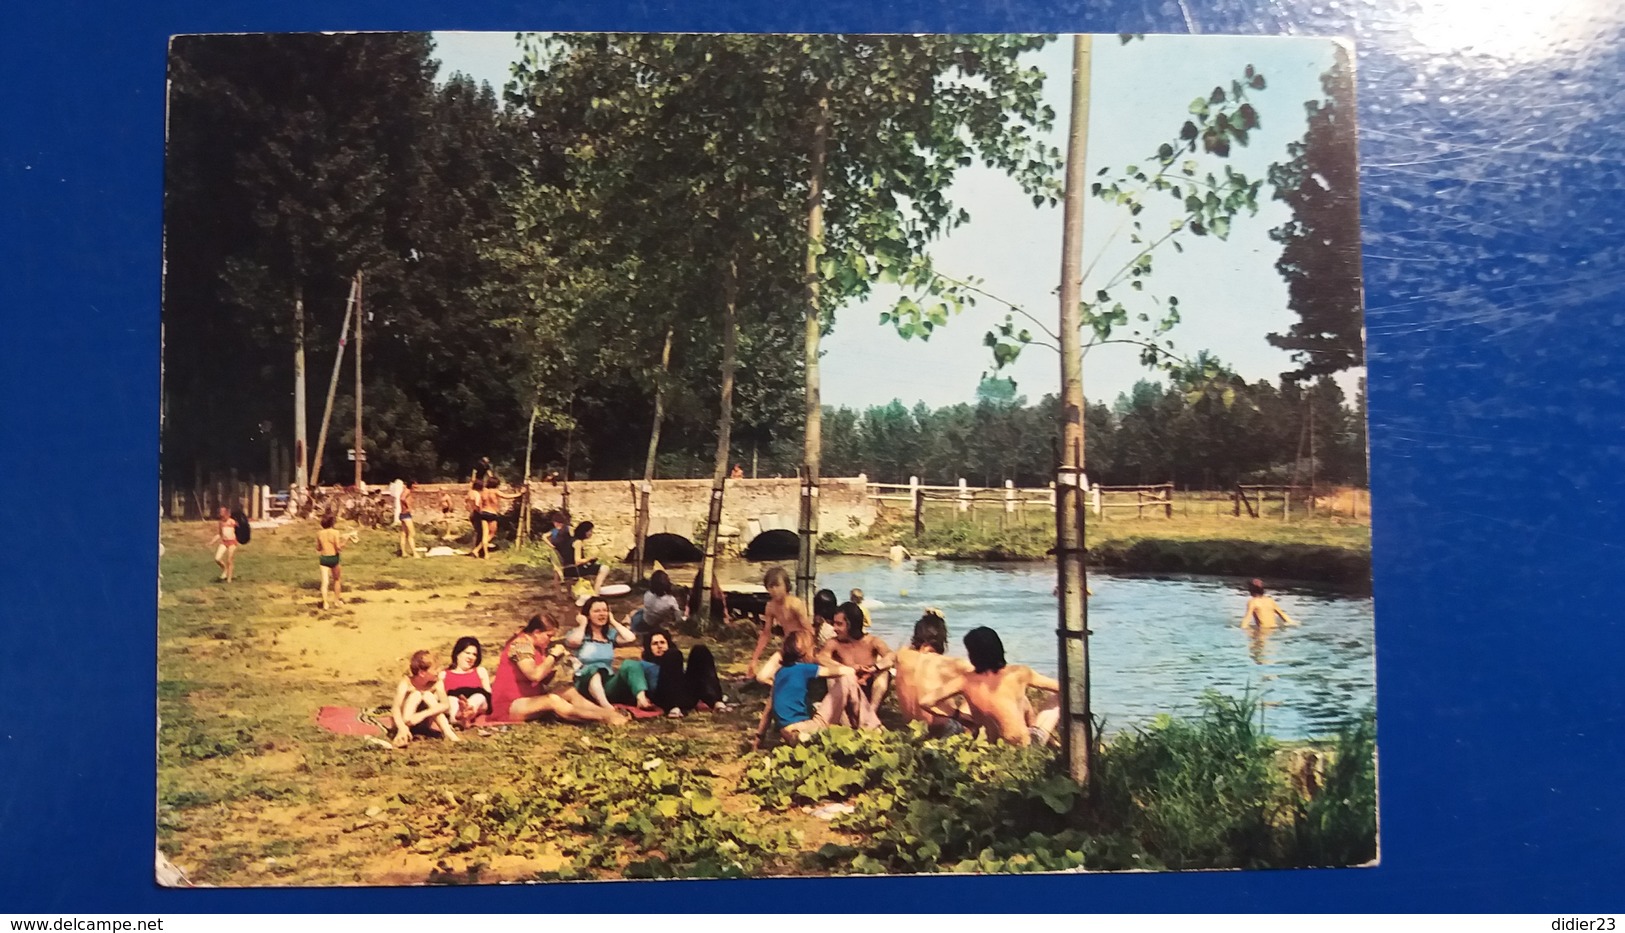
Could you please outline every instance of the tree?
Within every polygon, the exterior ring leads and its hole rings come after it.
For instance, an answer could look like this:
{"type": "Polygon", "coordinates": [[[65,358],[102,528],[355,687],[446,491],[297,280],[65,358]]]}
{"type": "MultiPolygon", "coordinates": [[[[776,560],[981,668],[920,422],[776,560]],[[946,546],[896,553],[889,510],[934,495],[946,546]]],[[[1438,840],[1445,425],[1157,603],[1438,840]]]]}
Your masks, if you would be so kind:
{"type": "Polygon", "coordinates": [[[1325,99],[1305,103],[1309,123],[1303,141],[1288,145],[1290,160],[1270,166],[1269,177],[1276,198],[1292,208],[1292,219],[1269,233],[1284,248],[1276,265],[1288,285],[1290,307],[1300,316],[1285,334],[1269,334],[1270,344],[1290,351],[1299,368],[1288,375],[1294,378],[1310,378],[1364,365],[1363,323],[1353,82],[1346,49],[1339,44],[1333,66],[1321,76],[1325,99]]]}

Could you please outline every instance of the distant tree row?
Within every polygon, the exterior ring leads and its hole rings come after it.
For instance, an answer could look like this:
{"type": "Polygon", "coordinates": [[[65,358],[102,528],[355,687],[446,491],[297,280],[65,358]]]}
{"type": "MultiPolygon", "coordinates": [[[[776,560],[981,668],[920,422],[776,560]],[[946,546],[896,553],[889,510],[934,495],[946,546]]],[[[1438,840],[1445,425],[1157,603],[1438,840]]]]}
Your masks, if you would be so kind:
{"type": "MultiPolygon", "coordinates": [[[[1238,482],[1308,483],[1312,475],[1319,484],[1366,484],[1365,413],[1363,391],[1350,403],[1336,382],[1324,377],[1311,384],[1231,381],[1235,392],[1228,407],[1219,393],[1192,399],[1190,390],[1143,379],[1111,404],[1090,404],[1087,413],[1087,471],[1092,482],[1114,485],[1171,482],[1185,488],[1220,489],[1238,482]]],[[[977,403],[932,409],[922,403],[910,409],[898,401],[856,412],[844,407],[825,411],[827,455],[831,475],[867,474],[873,482],[906,483],[912,475],[931,485],[953,485],[962,476],[972,485],[998,486],[1009,480],[1020,486],[1044,486],[1053,478],[1054,395],[1032,404],[1015,395],[1007,380],[984,381],[977,403]]]]}

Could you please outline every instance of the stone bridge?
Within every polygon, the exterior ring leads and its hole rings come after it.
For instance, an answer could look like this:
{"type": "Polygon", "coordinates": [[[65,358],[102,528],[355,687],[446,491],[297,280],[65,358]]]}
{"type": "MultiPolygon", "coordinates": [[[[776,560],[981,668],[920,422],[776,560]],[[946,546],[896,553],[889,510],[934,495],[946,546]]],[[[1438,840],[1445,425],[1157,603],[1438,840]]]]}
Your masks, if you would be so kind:
{"type": "MultiPolygon", "coordinates": [[[[767,479],[729,479],[725,485],[721,552],[778,559],[795,554],[801,480],[790,477],[767,479]]],[[[663,479],[652,482],[648,550],[649,558],[667,561],[698,560],[709,507],[711,479],[663,479]]],[[[640,481],[618,480],[571,481],[568,506],[572,522],[593,521],[595,529],[594,541],[604,553],[620,557],[634,549],[635,496],[640,481]]],[[[876,501],[870,498],[866,476],[821,479],[819,533],[855,534],[867,531],[877,519],[876,501]]],[[[531,484],[532,509],[543,514],[562,507],[564,487],[538,481],[531,484]]],[[[420,485],[421,502],[435,501],[443,488],[459,498],[466,487],[420,485]]],[[[548,527],[540,513],[532,519],[538,533],[548,527]]]]}

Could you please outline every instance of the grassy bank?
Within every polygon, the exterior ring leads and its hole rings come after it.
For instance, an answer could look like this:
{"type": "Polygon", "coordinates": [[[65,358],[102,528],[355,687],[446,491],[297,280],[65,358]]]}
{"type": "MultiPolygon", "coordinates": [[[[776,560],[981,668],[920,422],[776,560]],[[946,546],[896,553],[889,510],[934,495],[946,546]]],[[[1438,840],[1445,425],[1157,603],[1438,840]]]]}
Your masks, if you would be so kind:
{"type": "MultiPolygon", "coordinates": [[[[1172,519],[1150,509],[1143,519],[1121,513],[1089,517],[1085,535],[1092,565],[1116,570],[1202,573],[1352,583],[1370,581],[1370,525],[1344,517],[1238,518],[1211,510],[1183,512],[1177,499],[1172,519]]],[[[1054,545],[1053,515],[1030,509],[1021,513],[960,513],[949,504],[934,504],[925,515],[923,533],[916,538],[911,517],[886,512],[866,535],[853,537],[826,535],[819,549],[831,553],[882,554],[894,541],[944,560],[1047,560],[1054,545]]]]}
{"type": "MultiPolygon", "coordinates": [[[[259,531],[239,556],[237,582],[217,584],[205,526],[165,526],[159,622],[158,843],[197,882],[222,885],[455,883],[541,879],[1076,868],[1278,866],[1364,862],[1375,844],[1369,731],[1352,732],[1310,766],[1304,749],[1287,749],[1253,731],[1250,708],[1214,697],[1204,717],[1119,735],[1100,750],[1095,800],[1083,799],[1044,750],[1017,750],[962,738],[928,741],[901,728],[880,736],[833,730],[810,746],[752,753],[748,746],[763,693],[750,689],[740,712],[638,722],[613,731],[542,724],[468,733],[460,744],[426,740],[396,751],[314,727],[319,706],[386,704],[412,650],[427,648],[444,657],[461,634],[478,636],[493,667],[497,648],[528,614],[552,603],[540,572],[516,558],[399,560],[387,532],[366,532],[344,555],[350,605],[330,613],[318,611],[310,526],[259,531]],[[833,821],[818,819],[807,808],[841,800],[855,809],[833,821]]],[[[710,637],[725,679],[741,677],[751,642],[748,631],[710,637]]],[[[882,718],[899,726],[889,702],[882,718]]]]}

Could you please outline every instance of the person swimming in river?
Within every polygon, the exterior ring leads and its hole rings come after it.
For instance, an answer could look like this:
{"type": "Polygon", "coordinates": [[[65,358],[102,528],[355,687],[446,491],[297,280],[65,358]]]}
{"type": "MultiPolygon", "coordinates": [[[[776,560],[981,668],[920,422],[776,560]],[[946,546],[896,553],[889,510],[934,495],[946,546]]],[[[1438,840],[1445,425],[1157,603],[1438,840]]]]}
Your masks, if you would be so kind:
{"type": "Polygon", "coordinates": [[[1268,630],[1275,627],[1277,618],[1286,625],[1298,625],[1297,621],[1285,613],[1273,599],[1265,594],[1265,589],[1262,579],[1254,578],[1248,584],[1249,597],[1240,627],[1261,630],[1268,630]]]}

